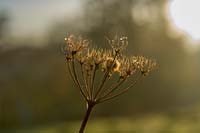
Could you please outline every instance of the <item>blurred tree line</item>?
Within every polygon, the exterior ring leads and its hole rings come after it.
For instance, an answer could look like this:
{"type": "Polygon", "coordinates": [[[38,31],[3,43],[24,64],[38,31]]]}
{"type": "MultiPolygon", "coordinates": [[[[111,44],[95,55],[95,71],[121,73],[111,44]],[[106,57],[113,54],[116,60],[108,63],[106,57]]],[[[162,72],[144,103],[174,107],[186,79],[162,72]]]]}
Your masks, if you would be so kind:
{"type": "Polygon", "coordinates": [[[7,25],[8,20],[9,22],[8,14],[4,11],[0,11],[0,48],[2,44],[3,39],[2,41],[3,37],[4,38],[5,31],[6,33],[6,28],[8,28],[7,25]]]}
{"type": "MultiPolygon", "coordinates": [[[[141,82],[120,98],[112,102],[100,106],[93,114],[97,117],[103,116],[111,117],[116,115],[127,116],[139,116],[146,113],[155,112],[164,112],[170,111],[184,105],[188,105],[199,100],[198,96],[198,82],[200,78],[198,69],[197,56],[200,53],[190,54],[185,50],[184,36],[178,36],[169,31],[170,27],[169,20],[166,12],[167,0],[128,0],[122,1],[118,0],[102,1],[87,0],[83,1],[84,12],[82,16],[71,19],[65,18],[65,20],[56,20],[55,24],[50,27],[47,37],[48,41],[48,45],[44,48],[26,47],[20,47],[4,51],[0,48],[0,124],[1,128],[50,122],[65,121],[75,119],[79,119],[86,108],[81,105],[81,98],[76,87],[72,83],[65,66],[65,59],[61,52],[60,48],[64,43],[64,38],[67,34],[72,33],[91,39],[93,44],[103,47],[109,47],[105,37],[106,36],[110,38],[117,34],[127,36],[129,40],[129,45],[126,54],[143,55],[155,58],[159,64],[159,68],[148,77],[141,82]],[[124,106],[121,108],[118,106],[124,106]]],[[[0,17],[0,40],[5,32],[4,26],[7,22],[3,14],[0,17]]]]}

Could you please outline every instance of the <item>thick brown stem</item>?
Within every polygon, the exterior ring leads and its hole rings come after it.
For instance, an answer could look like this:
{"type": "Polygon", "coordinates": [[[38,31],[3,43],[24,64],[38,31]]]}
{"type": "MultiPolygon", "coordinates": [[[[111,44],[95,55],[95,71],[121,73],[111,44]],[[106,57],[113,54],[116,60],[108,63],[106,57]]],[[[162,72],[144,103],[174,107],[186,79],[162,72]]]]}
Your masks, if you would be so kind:
{"type": "Polygon", "coordinates": [[[79,133],[84,133],[84,130],[88,121],[89,117],[94,106],[94,104],[91,104],[90,106],[89,104],[85,115],[80,128],[79,133]]]}

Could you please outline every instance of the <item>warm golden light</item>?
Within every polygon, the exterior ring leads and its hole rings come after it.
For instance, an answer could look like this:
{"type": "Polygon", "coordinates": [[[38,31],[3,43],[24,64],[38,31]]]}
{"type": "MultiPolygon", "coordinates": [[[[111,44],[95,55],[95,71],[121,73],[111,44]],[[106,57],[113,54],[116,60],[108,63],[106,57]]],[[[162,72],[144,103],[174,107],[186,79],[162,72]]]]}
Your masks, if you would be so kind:
{"type": "Polygon", "coordinates": [[[170,4],[169,11],[170,9],[170,14],[173,21],[177,27],[187,33],[195,40],[200,40],[200,14],[199,16],[200,8],[200,1],[198,0],[173,0],[170,4]]]}

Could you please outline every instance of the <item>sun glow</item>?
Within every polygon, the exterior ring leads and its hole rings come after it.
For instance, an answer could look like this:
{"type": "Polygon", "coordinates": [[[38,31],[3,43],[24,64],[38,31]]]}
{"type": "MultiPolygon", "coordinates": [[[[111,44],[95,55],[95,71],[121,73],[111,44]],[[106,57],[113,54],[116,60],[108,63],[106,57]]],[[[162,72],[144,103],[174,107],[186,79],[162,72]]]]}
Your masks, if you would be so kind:
{"type": "Polygon", "coordinates": [[[172,1],[171,1],[169,9],[171,18],[172,18],[173,22],[178,28],[187,33],[195,40],[196,40],[200,41],[200,6],[200,0],[174,0],[172,1]]]}

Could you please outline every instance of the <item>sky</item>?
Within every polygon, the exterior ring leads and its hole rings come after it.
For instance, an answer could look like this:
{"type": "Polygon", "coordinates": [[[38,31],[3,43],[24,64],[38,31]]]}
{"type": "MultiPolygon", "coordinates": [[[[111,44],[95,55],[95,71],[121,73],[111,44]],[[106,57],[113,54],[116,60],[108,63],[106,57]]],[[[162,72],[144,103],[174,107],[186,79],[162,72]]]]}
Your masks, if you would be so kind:
{"type": "Polygon", "coordinates": [[[44,33],[51,24],[58,19],[58,20],[67,16],[69,17],[75,14],[81,9],[81,5],[79,0],[0,0],[0,11],[3,10],[7,11],[11,16],[9,25],[10,23],[11,34],[18,37],[26,35],[32,35],[39,36],[44,33]]]}
{"type": "Polygon", "coordinates": [[[172,19],[172,20],[178,29],[183,31],[184,32],[185,32],[195,40],[196,40],[200,41],[200,14],[199,16],[200,8],[200,1],[198,0],[172,0],[170,4],[170,13],[169,13],[172,19]]]}
{"type": "MultiPolygon", "coordinates": [[[[81,0],[0,0],[0,11],[4,10],[8,12],[11,17],[10,18],[9,26],[11,35],[12,35],[18,38],[26,36],[33,36],[37,38],[43,35],[47,32],[49,27],[57,21],[55,20],[61,20],[66,18],[75,17],[83,11],[81,0]]],[[[200,40],[200,30],[199,26],[200,20],[200,15],[198,14],[200,11],[199,4],[200,6],[200,0],[170,0],[169,9],[169,14],[171,18],[171,21],[175,24],[174,28],[178,31],[182,31],[189,35],[195,40],[200,40]]]]}

